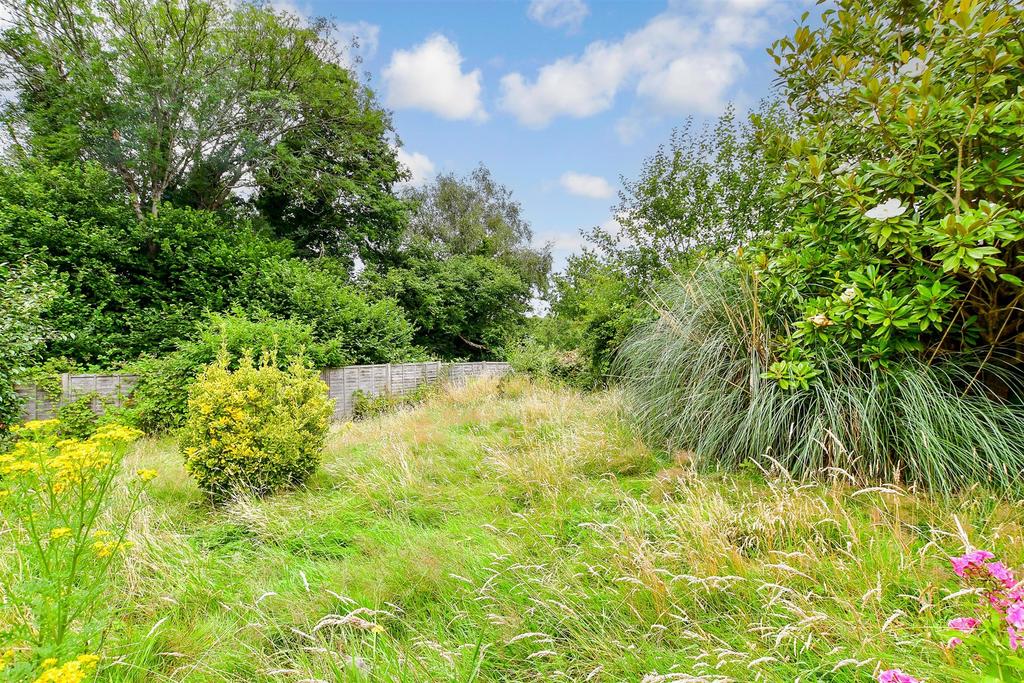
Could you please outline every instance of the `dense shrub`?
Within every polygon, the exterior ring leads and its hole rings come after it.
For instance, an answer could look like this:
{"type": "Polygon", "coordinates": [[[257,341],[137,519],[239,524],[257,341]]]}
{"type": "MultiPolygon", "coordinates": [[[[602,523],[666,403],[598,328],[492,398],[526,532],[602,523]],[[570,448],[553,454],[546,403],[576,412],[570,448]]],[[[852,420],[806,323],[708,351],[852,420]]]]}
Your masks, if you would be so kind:
{"type": "Polygon", "coordinates": [[[251,316],[239,310],[229,314],[213,314],[191,340],[182,343],[177,351],[158,358],[146,357],[130,365],[128,369],[140,377],[133,391],[127,415],[134,425],[151,433],[170,430],[180,426],[185,416],[190,386],[202,370],[217,359],[223,349],[230,358],[237,359],[246,351],[253,353],[272,352],[283,362],[301,354],[315,367],[332,367],[345,364],[350,360],[333,345],[319,345],[314,340],[311,326],[294,320],[281,320],[265,316],[251,316]]]}
{"type": "Polygon", "coordinates": [[[558,380],[572,386],[587,388],[594,386],[589,366],[577,350],[562,350],[539,340],[531,335],[508,347],[505,358],[516,372],[528,374],[534,377],[558,380]]]}
{"type": "MultiPolygon", "coordinates": [[[[612,358],[619,347],[636,324],[651,317],[651,309],[636,282],[629,279],[623,270],[605,263],[588,253],[571,258],[564,272],[554,276],[550,311],[547,317],[536,324],[533,333],[538,340],[560,351],[560,356],[551,357],[555,374],[573,378],[572,383],[581,387],[600,385],[606,381],[612,358]]],[[[528,346],[520,351],[529,351],[528,346]]]]}
{"type": "Polygon", "coordinates": [[[46,315],[63,291],[59,283],[53,279],[37,264],[23,262],[13,266],[0,260],[0,446],[6,439],[11,425],[20,417],[21,401],[15,390],[15,385],[26,378],[30,367],[38,361],[44,345],[52,331],[46,315]]]}
{"type": "Polygon", "coordinates": [[[387,392],[374,395],[357,389],[352,396],[353,403],[352,416],[355,420],[365,419],[393,411],[404,407],[413,406],[423,401],[433,392],[437,390],[437,384],[424,384],[417,385],[411,392],[400,394],[387,392]]]}
{"type": "Polygon", "coordinates": [[[423,354],[412,346],[414,328],[396,302],[385,295],[372,299],[349,283],[344,264],[332,259],[325,258],[314,261],[281,260],[265,263],[245,277],[240,287],[247,308],[264,312],[275,318],[296,320],[310,327],[309,359],[320,367],[338,367],[346,364],[404,362],[419,358],[423,354]]]}
{"type": "Polygon", "coordinates": [[[219,359],[205,369],[190,389],[187,416],[180,442],[187,468],[202,489],[217,501],[238,493],[265,494],[303,483],[316,469],[328,429],[332,406],[317,372],[307,367],[301,357],[293,358],[286,368],[277,367],[273,354],[264,354],[256,364],[248,353],[242,356],[235,370],[230,369],[227,353],[222,353],[219,359]]]}
{"type": "Polygon", "coordinates": [[[93,409],[93,403],[101,397],[95,392],[89,392],[59,407],[56,416],[58,421],[57,434],[64,438],[86,439],[95,432],[100,419],[93,409]]]}
{"type": "Polygon", "coordinates": [[[883,366],[911,356],[927,361],[968,351],[1019,364],[1024,354],[1024,157],[1019,151],[1024,135],[1024,52],[1020,40],[1024,6],[999,0],[948,2],[842,0],[823,15],[820,25],[804,25],[772,47],[784,93],[799,116],[799,135],[791,140],[783,193],[795,209],[785,230],[753,254],[764,302],[789,322],[777,345],[780,377],[792,373],[791,363],[824,372],[834,357],[848,356],[864,366],[883,366]]]}
{"type": "Polygon", "coordinates": [[[48,319],[60,334],[48,342],[48,355],[66,357],[77,362],[106,364],[173,350],[176,341],[187,336],[209,311],[225,310],[232,301],[240,275],[291,253],[290,245],[264,237],[250,222],[223,214],[169,206],[156,215],[138,221],[129,206],[122,182],[94,164],[44,165],[33,161],[19,166],[0,166],[0,263],[31,254],[66,281],[67,293],[55,302],[48,319]]]}
{"type": "Polygon", "coordinates": [[[492,359],[497,357],[508,343],[524,334],[532,287],[514,269],[490,257],[474,255],[457,255],[441,260],[431,257],[408,258],[401,267],[391,268],[385,272],[369,269],[362,276],[369,292],[378,297],[391,297],[398,301],[415,327],[414,342],[435,357],[448,358],[492,359]]]}
{"type": "MultiPolygon", "coordinates": [[[[929,365],[911,358],[890,365],[887,373],[863,367],[855,359],[835,357],[810,382],[798,372],[780,382],[770,377],[775,339],[784,331],[783,320],[764,314],[752,279],[737,267],[709,262],[687,280],[662,289],[657,297],[659,318],[638,327],[621,348],[618,367],[632,414],[650,441],[691,452],[702,467],[736,467],[748,459],[769,456],[797,475],[815,474],[833,466],[863,477],[897,479],[949,490],[982,481],[1006,487],[1019,483],[1024,469],[1024,411],[979,383],[969,384],[977,367],[968,357],[929,365]]],[[[1020,391],[1021,379],[1005,375],[1005,385],[1020,391]]]]}

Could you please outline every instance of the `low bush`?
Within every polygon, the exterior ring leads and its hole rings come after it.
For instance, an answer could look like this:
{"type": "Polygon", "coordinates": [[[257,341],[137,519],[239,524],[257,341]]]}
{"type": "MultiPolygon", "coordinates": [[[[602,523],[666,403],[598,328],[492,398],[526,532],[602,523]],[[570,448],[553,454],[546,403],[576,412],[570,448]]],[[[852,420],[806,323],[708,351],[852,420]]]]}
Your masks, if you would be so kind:
{"type": "Polygon", "coordinates": [[[56,416],[59,423],[58,434],[66,438],[88,438],[95,432],[100,419],[93,409],[93,402],[99,399],[99,395],[95,392],[89,392],[58,408],[56,416]]]}
{"type": "MultiPolygon", "coordinates": [[[[946,491],[983,481],[1001,487],[1016,485],[1024,468],[1024,409],[974,379],[980,361],[964,356],[931,365],[911,358],[884,368],[866,368],[835,350],[830,362],[816,369],[792,363],[782,372],[772,348],[784,327],[780,321],[763,315],[754,281],[731,264],[711,263],[695,272],[691,278],[664,288],[656,299],[659,315],[653,322],[639,326],[622,347],[617,363],[631,411],[649,440],[672,448],[692,451],[703,466],[736,467],[749,458],[770,456],[797,475],[815,474],[825,468],[840,468],[858,476],[903,480],[946,491]]],[[[1002,385],[1005,394],[1021,396],[1020,380],[1004,372],[1002,385]]],[[[996,371],[990,359],[987,371],[996,371]]]]}
{"type": "Polygon", "coordinates": [[[283,361],[300,354],[316,367],[335,367],[352,363],[352,357],[332,344],[315,343],[311,326],[295,320],[283,320],[236,311],[230,314],[216,314],[209,317],[206,324],[193,339],[182,344],[177,351],[159,358],[143,358],[131,365],[129,370],[139,375],[139,379],[133,391],[128,413],[133,424],[150,433],[169,431],[181,426],[185,419],[190,385],[205,367],[216,360],[221,349],[225,350],[231,358],[239,358],[245,349],[257,353],[271,351],[283,361]]]}
{"type": "Polygon", "coordinates": [[[386,393],[375,395],[370,394],[361,390],[357,390],[352,394],[353,404],[353,419],[364,419],[392,411],[403,407],[416,405],[426,399],[437,387],[433,384],[420,384],[410,392],[403,394],[386,393]]]}
{"type": "Polygon", "coordinates": [[[595,384],[595,379],[590,372],[591,368],[580,352],[573,350],[561,350],[532,337],[527,337],[509,348],[506,352],[506,359],[516,372],[525,373],[537,378],[544,378],[564,382],[568,385],[587,389],[595,384]]]}
{"type": "Polygon", "coordinates": [[[286,368],[278,367],[273,353],[264,353],[257,364],[247,352],[241,356],[236,369],[231,369],[227,352],[222,352],[219,358],[202,372],[190,389],[187,416],[180,442],[187,468],[202,489],[215,500],[222,500],[236,493],[266,494],[303,483],[317,468],[333,408],[318,374],[307,366],[301,356],[293,357],[286,368]]]}

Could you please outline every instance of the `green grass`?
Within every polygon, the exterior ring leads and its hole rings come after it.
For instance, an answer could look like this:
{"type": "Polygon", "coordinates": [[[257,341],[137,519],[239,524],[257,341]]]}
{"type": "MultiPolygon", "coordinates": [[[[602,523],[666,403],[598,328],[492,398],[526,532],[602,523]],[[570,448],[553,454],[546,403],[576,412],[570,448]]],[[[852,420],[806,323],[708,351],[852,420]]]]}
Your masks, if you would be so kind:
{"type": "Polygon", "coordinates": [[[944,500],[890,488],[856,490],[840,475],[833,481],[803,485],[753,468],[734,476],[696,474],[685,464],[647,449],[620,418],[620,399],[616,394],[585,395],[513,381],[477,384],[437,395],[418,407],[340,428],[330,439],[321,469],[307,489],[211,509],[185,474],[173,440],[142,442],[125,466],[158,468],[148,507],[136,520],[131,548],[111,594],[118,618],[104,645],[101,679],[123,681],[648,681],[868,681],[880,661],[937,682],[962,680],[947,673],[936,627],[955,614],[947,555],[963,549],[962,533],[1017,567],[1024,563],[1024,514],[1019,506],[980,492],[944,500]]]}

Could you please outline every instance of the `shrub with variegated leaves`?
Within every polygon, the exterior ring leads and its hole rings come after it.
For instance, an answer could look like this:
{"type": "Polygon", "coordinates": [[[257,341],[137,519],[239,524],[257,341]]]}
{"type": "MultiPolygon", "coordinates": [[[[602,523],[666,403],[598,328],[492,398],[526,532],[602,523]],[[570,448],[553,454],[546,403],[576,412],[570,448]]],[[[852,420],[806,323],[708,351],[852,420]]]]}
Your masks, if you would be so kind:
{"type": "Polygon", "coordinates": [[[266,494],[303,483],[317,468],[333,409],[325,387],[317,372],[306,366],[301,357],[292,358],[286,368],[278,367],[274,354],[264,354],[258,362],[244,353],[235,370],[230,368],[228,355],[223,352],[218,360],[206,368],[191,387],[186,421],[180,443],[187,467],[201,488],[215,500],[223,500],[239,493],[266,494]]]}

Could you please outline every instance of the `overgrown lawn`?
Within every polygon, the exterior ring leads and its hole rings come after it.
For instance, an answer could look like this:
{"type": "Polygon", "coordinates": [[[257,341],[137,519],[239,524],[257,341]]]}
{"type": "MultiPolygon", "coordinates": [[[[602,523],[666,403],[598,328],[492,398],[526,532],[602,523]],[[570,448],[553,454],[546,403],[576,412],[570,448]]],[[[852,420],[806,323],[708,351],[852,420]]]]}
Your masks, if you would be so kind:
{"type": "Polygon", "coordinates": [[[898,667],[932,681],[952,681],[939,627],[958,613],[947,555],[963,551],[965,536],[1016,567],[1024,563],[1023,511],[982,491],[943,500],[889,486],[855,484],[837,472],[833,480],[804,485],[753,467],[740,474],[698,475],[687,468],[686,454],[657,454],[642,445],[621,417],[615,394],[583,395],[512,379],[444,391],[420,407],[341,427],[330,439],[321,469],[306,490],[211,508],[188,478],[172,440],[142,442],[126,466],[158,468],[149,506],[138,519],[115,600],[127,616],[107,641],[102,679],[144,681],[753,681],[868,681],[879,664],[898,667]]]}

